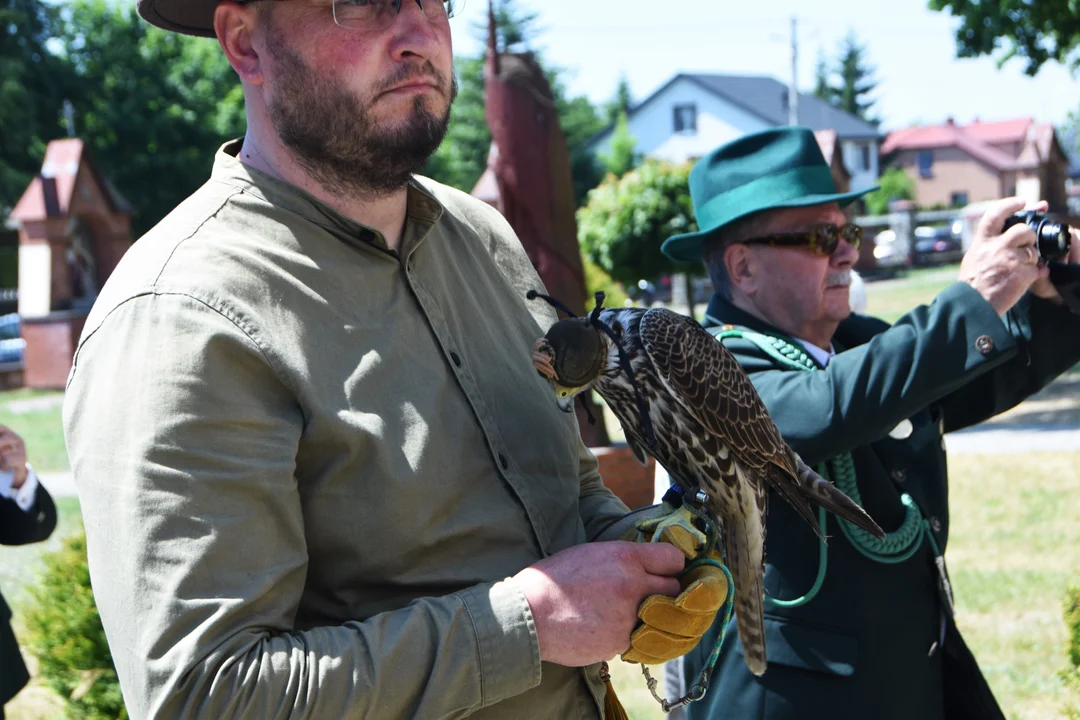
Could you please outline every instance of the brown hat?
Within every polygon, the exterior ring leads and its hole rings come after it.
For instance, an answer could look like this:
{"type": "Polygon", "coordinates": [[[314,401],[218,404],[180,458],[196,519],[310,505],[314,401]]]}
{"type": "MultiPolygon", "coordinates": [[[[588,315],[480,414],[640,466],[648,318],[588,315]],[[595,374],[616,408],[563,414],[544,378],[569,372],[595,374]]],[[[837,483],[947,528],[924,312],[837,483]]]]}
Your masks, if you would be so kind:
{"type": "Polygon", "coordinates": [[[139,15],[149,23],[160,28],[185,34],[206,37],[215,37],[213,19],[218,0],[137,0],[137,10],[139,15]]]}

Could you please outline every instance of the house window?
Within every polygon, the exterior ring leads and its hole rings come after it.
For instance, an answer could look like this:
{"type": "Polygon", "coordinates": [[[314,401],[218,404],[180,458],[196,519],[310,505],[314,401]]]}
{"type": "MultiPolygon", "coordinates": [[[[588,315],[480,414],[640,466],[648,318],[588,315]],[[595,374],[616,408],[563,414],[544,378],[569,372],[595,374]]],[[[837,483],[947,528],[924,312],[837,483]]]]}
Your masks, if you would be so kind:
{"type": "Polygon", "coordinates": [[[871,148],[870,144],[862,144],[859,149],[860,151],[860,166],[862,171],[869,171],[871,168],[871,148]]]}
{"type": "Polygon", "coordinates": [[[919,151],[917,158],[917,163],[920,177],[924,178],[928,178],[932,176],[933,153],[929,150],[919,151]]]}
{"type": "Polygon", "coordinates": [[[965,191],[959,191],[951,193],[951,207],[962,207],[968,205],[968,193],[965,191]]]}
{"type": "Polygon", "coordinates": [[[691,104],[674,105],[674,129],[675,133],[686,134],[696,134],[697,130],[697,110],[696,105],[691,104]]]}

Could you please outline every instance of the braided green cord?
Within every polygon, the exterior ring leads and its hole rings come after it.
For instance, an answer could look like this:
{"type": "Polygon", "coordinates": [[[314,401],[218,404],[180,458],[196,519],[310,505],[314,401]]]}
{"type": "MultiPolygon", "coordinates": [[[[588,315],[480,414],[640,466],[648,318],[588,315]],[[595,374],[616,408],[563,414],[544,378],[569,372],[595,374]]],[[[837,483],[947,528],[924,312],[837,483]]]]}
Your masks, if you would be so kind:
{"type": "MultiPolygon", "coordinates": [[[[930,537],[930,542],[935,545],[929,527],[911,496],[905,493],[900,497],[905,509],[905,518],[899,528],[880,539],[842,518],[837,518],[843,534],[859,553],[873,561],[885,564],[895,564],[905,561],[916,553],[924,535],[930,537]]],[[[819,369],[806,352],[781,337],[737,330],[728,330],[712,333],[720,340],[730,337],[744,338],[753,342],[780,364],[790,369],[812,371],[819,369]]],[[[856,481],[854,462],[850,453],[842,453],[818,468],[819,474],[835,483],[837,487],[861,507],[862,503],[856,481]]],[[[807,603],[816,595],[824,581],[827,564],[826,544],[822,540],[818,573],[813,587],[802,597],[787,601],[768,598],[767,603],[779,607],[795,607],[807,603]]],[[[819,511],[819,525],[824,533],[825,512],[819,511]]]]}

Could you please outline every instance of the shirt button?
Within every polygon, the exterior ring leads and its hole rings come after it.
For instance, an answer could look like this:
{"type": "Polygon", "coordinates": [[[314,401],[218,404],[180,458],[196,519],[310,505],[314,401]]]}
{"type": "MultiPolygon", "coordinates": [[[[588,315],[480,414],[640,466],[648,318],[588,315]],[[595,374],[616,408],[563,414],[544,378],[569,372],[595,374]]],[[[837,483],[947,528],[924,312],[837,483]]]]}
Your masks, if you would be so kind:
{"type": "Polygon", "coordinates": [[[450,355],[453,362],[457,367],[461,367],[462,363],[459,355],[455,352],[451,352],[450,355]]]}
{"type": "Polygon", "coordinates": [[[975,345],[977,349],[981,354],[986,355],[990,354],[994,348],[993,340],[987,335],[982,335],[977,338],[975,345]]]}
{"type": "Polygon", "coordinates": [[[892,471],[892,476],[895,481],[899,483],[904,483],[907,479],[907,473],[905,469],[901,468],[898,468],[892,471]]]}
{"type": "Polygon", "coordinates": [[[932,530],[936,533],[940,533],[943,526],[941,520],[935,516],[930,518],[930,525],[932,530]]]}
{"type": "Polygon", "coordinates": [[[498,455],[498,459],[501,466],[504,470],[507,470],[509,466],[508,460],[504,454],[500,453],[498,455]]]}

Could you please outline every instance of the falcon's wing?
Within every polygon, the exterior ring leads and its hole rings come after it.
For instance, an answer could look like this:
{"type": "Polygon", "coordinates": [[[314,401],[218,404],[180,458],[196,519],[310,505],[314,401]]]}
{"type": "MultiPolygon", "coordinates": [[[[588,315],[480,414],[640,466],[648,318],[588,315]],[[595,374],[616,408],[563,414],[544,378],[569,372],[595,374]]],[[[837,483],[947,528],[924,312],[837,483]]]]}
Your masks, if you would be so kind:
{"type": "Polygon", "coordinates": [[[773,463],[794,473],[785,443],[749,378],[730,351],[692,319],[662,308],[656,308],[645,313],[640,323],[639,332],[644,347],[662,379],[680,404],[708,430],[724,438],[730,449],[749,465],[760,467],[773,463]]]}

